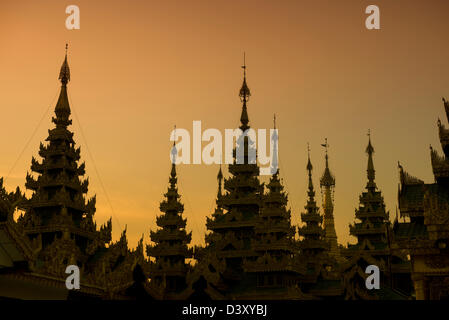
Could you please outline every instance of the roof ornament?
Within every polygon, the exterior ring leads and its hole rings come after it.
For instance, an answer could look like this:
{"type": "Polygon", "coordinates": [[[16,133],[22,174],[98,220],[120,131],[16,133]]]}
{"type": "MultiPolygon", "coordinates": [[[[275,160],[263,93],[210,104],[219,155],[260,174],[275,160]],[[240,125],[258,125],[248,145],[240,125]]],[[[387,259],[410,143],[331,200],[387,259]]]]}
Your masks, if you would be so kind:
{"type": "Polygon", "coordinates": [[[222,195],[222,185],[223,177],[221,163],[220,166],[219,171],[217,176],[218,184],[219,184],[218,189],[217,198],[221,197],[222,195]]]}
{"type": "Polygon", "coordinates": [[[448,120],[449,122],[449,101],[448,101],[443,97],[442,96],[442,101],[443,101],[446,114],[448,120]]]}
{"type": "Polygon", "coordinates": [[[335,186],[335,179],[331,172],[330,171],[328,161],[328,150],[329,146],[327,138],[325,138],[325,143],[320,145],[324,147],[325,147],[325,170],[320,181],[321,186],[331,187],[335,186]]]}
{"type": "Polygon", "coordinates": [[[70,81],[70,69],[67,61],[67,57],[68,45],[66,42],[65,53],[65,59],[62,65],[60,70],[59,79],[64,86],[70,81]]]}
{"type": "Polygon", "coordinates": [[[249,99],[251,95],[250,90],[247,85],[246,80],[246,56],[244,52],[244,63],[242,67],[244,74],[243,82],[241,88],[239,92],[239,96],[242,103],[243,103],[241,117],[240,119],[242,126],[239,128],[243,131],[247,130],[249,127],[248,125],[249,121],[246,104],[249,99]]]}
{"type": "Polygon", "coordinates": [[[307,143],[308,159],[307,167],[306,168],[308,172],[308,187],[309,189],[308,194],[310,199],[314,199],[313,198],[315,194],[313,186],[312,176],[312,172],[313,168],[310,157],[310,147],[309,143],[307,143]]]}
{"type": "Polygon", "coordinates": [[[176,162],[177,150],[175,142],[176,142],[176,124],[174,127],[173,135],[174,139],[173,142],[173,146],[171,150],[171,158],[172,164],[171,175],[173,178],[176,177],[176,170],[175,165],[176,167],[176,162]]]}
{"type": "Polygon", "coordinates": [[[243,102],[249,101],[249,97],[251,96],[250,90],[247,85],[246,80],[246,67],[247,69],[246,62],[246,55],[244,51],[244,62],[242,66],[240,67],[243,69],[244,75],[242,86],[239,93],[242,103],[243,102]]]}
{"type": "Polygon", "coordinates": [[[279,169],[278,148],[278,132],[276,126],[276,114],[274,114],[273,117],[273,128],[271,136],[271,141],[273,142],[273,146],[272,153],[273,153],[272,158],[270,169],[270,174],[275,175],[279,174],[279,169]]]}
{"type": "Polygon", "coordinates": [[[375,171],[374,167],[373,158],[374,149],[371,143],[371,136],[370,129],[368,129],[368,135],[367,133],[369,140],[368,145],[366,149],[366,153],[368,154],[367,177],[368,179],[367,188],[376,189],[377,187],[374,181],[375,179],[375,171]]]}

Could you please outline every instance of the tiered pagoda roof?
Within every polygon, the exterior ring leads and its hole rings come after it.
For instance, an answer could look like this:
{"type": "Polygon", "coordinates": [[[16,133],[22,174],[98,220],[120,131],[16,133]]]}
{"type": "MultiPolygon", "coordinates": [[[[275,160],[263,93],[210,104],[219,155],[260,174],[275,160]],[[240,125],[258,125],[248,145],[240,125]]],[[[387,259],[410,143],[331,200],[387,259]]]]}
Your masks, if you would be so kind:
{"type": "MultiPolygon", "coordinates": [[[[270,181],[267,185],[268,193],[264,196],[263,205],[260,210],[259,220],[255,227],[255,236],[252,240],[252,248],[261,256],[255,261],[247,261],[245,264],[245,271],[250,272],[266,273],[269,272],[299,272],[301,267],[293,257],[297,250],[294,239],[295,229],[291,224],[291,212],[287,207],[288,198],[283,189],[279,176],[279,169],[271,176],[270,181]]],[[[286,286],[286,283],[277,283],[278,286],[286,286]]],[[[263,274],[258,276],[264,276],[263,274]]]]}
{"type": "Polygon", "coordinates": [[[68,126],[72,124],[70,117],[71,112],[67,92],[67,85],[70,80],[70,71],[66,55],[58,77],[61,82],[61,91],[55,109],[55,117],[51,118],[56,127],[50,130],[46,145],[40,143],[39,154],[42,158],[41,162],[32,157],[31,170],[37,178],[28,172],[26,179],[26,188],[33,191],[32,197],[20,204],[21,209],[25,210],[25,214],[19,218],[18,225],[32,242],[36,249],[40,250],[39,259],[44,262],[45,269],[58,276],[63,276],[66,266],[71,263],[76,264],[81,268],[87,263],[89,257],[111,240],[111,221],[107,223],[98,230],[93,218],[95,211],[95,196],[87,201],[85,196],[88,190],[88,179],[82,180],[81,178],[85,173],[85,163],[79,164],[80,156],[80,148],[75,148],[75,143],[72,132],[68,130],[68,126]]]}
{"type": "Polygon", "coordinates": [[[315,192],[312,179],[312,173],[313,167],[310,158],[310,154],[309,152],[307,165],[308,177],[308,193],[307,191],[308,199],[305,208],[307,212],[301,213],[301,221],[306,224],[302,227],[298,228],[298,234],[303,238],[300,242],[301,252],[307,256],[314,257],[330,247],[329,245],[324,239],[325,232],[322,226],[323,221],[323,217],[320,213],[315,200],[315,192]]]}
{"type": "MultiPolygon", "coordinates": [[[[244,258],[253,259],[258,255],[251,247],[251,240],[254,236],[254,229],[258,221],[259,209],[262,203],[264,185],[259,182],[259,168],[254,158],[255,152],[253,144],[249,136],[243,133],[250,129],[247,108],[247,103],[251,94],[246,82],[246,65],[244,65],[244,78],[239,94],[242,104],[242,110],[240,120],[240,129],[242,133],[237,141],[237,145],[233,152],[234,162],[227,167],[231,177],[223,180],[225,192],[221,195],[221,186],[217,200],[217,208],[211,219],[207,218],[206,228],[211,231],[206,237],[206,249],[213,250],[219,259],[225,259],[227,263],[227,268],[225,276],[235,280],[240,278],[243,272],[242,265],[244,258]],[[238,159],[242,154],[244,159],[238,159]]],[[[220,172],[219,180],[220,186],[222,176],[220,172]]]]}
{"type": "Polygon", "coordinates": [[[373,158],[374,149],[370,137],[366,151],[368,155],[367,175],[368,181],[366,187],[366,191],[359,197],[360,203],[355,212],[355,218],[361,221],[350,225],[350,234],[358,238],[356,246],[350,246],[350,249],[357,250],[370,250],[373,254],[377,251],[385,254],[385,250],[388,250],[389,234],[389,215],[386,211],[384,201],[380,191],[378,191],[375,181],[375,172],[373,158]]]}
{"type": "Polygon", "coordinates": [[[167,191],[164,195],[165,199],[160,204],[160,211],[164,213],[156,218],[156,223],[159,228],[157,231],[150,231],[150,237],[154,245],[147,245],[147,255],[155,259],[150,266],[150,276],[153,285],[160,287],[167,294],[180,292],[186,288],[186,276],[190,269],[190,265],[185,260],[193,257],[193,250],[187,246],[191,243],[191,232],[187,233],[186,228],[186,218],[181,217],[185,207],[180,201],[180,197],[177,186],[177,178],[175,161],[176,149],[174,145],[172,152],[174,153],[172,166],[169,181],[169,186],[167,191]]]}
{"type": "MultiPolygon", "coordinates": [[[[112,298],[124,286],[128,285],[132,278],[132,268],[138,263],[146,269],[141,243],[135,250],[128,249],[125,231],[119,242],[111,243],[112,222],[108,221],[98,229],[94,219],[96,200],[95,196],[87,200],[88,180],[81,177],[85,174],[85,164],[80,162],[80,148],[75,148],[74,134],[67,128],[72,124],[70,108],[67,91],[67,86],[70,79],[67,52],[59,74],[61,85],[60,94],[55,109],[55,117],[51,118],[55,126],[49,133],[46,144],[41,143],[39,149],[40,161],[32,157],[31,172],[26,175],[26,188],[33,191],[29,200],[17,192],[15,201],[10,208],[7,229],[9,234],[25,254],[26,266],[19,275],[23,283],[47,283],[53,288],[63,289],[67,297],[65,282],[67,276],[65,272],[67,265],[76,265],[80,268],[81,290],[74,292],[70,292],[69,296],[91,296],[112,298]],[[12,212],[17,208],[25,211],[16,222],[12,219],[12,212]]],[[[15,273],[7,274],[6,277],[15,278],[15,273]]]]}
{"type": "Polygon", "coordinates": [[[333,215],[334,207],[334,199],[335,177],[331,172],[329,168],[328,143],[327,144],[327,137],[323,145],[326,149],[325,156],[325,169],[322,176],[320,180],[320,185],[322,193],[323,200],[324,220],[324,225],[325,239],[329,244],[330,248],[329,250],[329,254],[335,257],[339,257],[340,255],[335,227],[334,214],[333,215]]]}

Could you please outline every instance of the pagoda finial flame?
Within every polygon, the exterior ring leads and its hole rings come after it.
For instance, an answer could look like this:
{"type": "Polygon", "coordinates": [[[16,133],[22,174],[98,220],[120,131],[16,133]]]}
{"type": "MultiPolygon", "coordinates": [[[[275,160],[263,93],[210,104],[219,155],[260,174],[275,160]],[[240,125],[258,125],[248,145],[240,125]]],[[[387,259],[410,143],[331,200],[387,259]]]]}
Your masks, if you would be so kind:
{"type": "Polygon", "coordinates": [[[248,129],[249,118],[248,116],[246,103],[251,95],[250,90],[247,85],[246,80],[246,63],[245,52],[244,54],[244,63],[242,67],[244,71],[243,83],[241,88],[239,92],[239,96],[243,104],[242,109],[241,117],[240,120],[241,124],[242,124],[240,128],[244,131],[248,129]]]}
{"type": "Polygon", "coordinates": [[[66,42],[66,45],[65,50],[66,50],[65,54],[65,58],[60,70],[59,79],[64,87],[70,80],[70,70],[67,59],[68,44],[66,42]]]}

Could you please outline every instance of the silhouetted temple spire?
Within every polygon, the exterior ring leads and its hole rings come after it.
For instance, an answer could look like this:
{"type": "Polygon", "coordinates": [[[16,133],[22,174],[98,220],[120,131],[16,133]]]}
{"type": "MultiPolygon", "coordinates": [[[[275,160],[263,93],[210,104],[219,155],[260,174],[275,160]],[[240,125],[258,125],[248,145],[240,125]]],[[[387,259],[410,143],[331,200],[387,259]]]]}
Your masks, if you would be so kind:
{"type": "Polygon", "coordinates": [[[174,292],[178,292],[184,289],[186,285],[185,277],[190,269],[185,259],[191,258],[193,253],[192,249],[188,248],[191,240],[191,232],[187,233],[186,228],[186,219],[181,216],[184,211],[184,206],[181,202],[177,186],[176,166],[175,165],[177,151],[174,145],[171,150],[172,158],[171,157],[172,165],[169,181],[169,186],[167,191],[164,195],[164,199],[160,204],[160,210],[163,214],[156,217],[156,223],[159,228],[157,231],[150,231],[150,237],[155,245],[147,245],[147,255],[155,259],[150,266],[150,276],[152,280],[151,284],[164,291],[166,298],[174,292]]]}
{"type": "Polygon", "coordinates": [[[62,65],[60,70],[59,79],[63,85],[66,85],[70,80],[70,69],[67,60],[67,56],[68,44],[66,44],[66,48],[65,59],[62,65]]]}
{"type": "Polygon", "coordinates": [[[372,146],[370,138],[370,131],[368,131],[368,135],[369,139],[368,145],[366,149],[366,152],[368,155],[367,175],[368,179],[367,188],[372,189],[376,189],[376,185],[374,181],[375,179],[375,171],[373,161],[373,157],[374,149],[372,146]]]}
{"type": "Polygon", "coordinates": [[[323,147],[325,147],[325,170],[321,178],[320,182],[322,186],[331,187],[335,186],[335,179],[331,172],[330,171],[329,167],[328,154],[328,148],[329,146],[326,137],[325,141],[325,144],[322,144],[323,147]]]}
{"type": "Polygon", "coordinates": [[[69,117],[71,113],[67,92],[67,84],[70,80],[70,71],[67,59],[67,43],[66,45],[66,52],[64,61],[61,67],[59,75],[59,79],[61,82],[61,89],[60,93],[55,109],[56,118],[52,118],[52,121],[59,127],[66,127],[72,123],[69,117]]]}
{"type": "Polygon", "coordinates": [[[326,143],[321,146],[325,147],[325,169],[320,181],[320,185],[322,190],[323,202],[324,218],[324,222],[325,240],[329,243],[330,247],[330,254],[335,257],[339,256],[339,252],[333,212],[334,208],[333,200],[333,196],[335,184],[335,179],[331,172],[329,168],[328,153],[328,148],[329,146],[326,137],[325,142],[326,143]]]}
{"type": "MultiPolygon", "coordinates": [[[[177,180],[176,175],[176,162],[177,150],[176,148],[175,141],[173,142],[173,146],[171,150],[171,159],[172,163],[170,183],[172,186],[176,185],[177,180]]],[[[174,140],[177,140],[176,139],[176,124],[174,127],[174,140]]]]}
{"type": "Polygon", "coordinates": [[[312,172],[313,168],[310,157],[310,147],[308,143],[308,161],[306,169],[307,169],[308,173],[308,195],[310,200],[314,202],[314,198],[315,194],[313,185],[312,176],[312,172]]]}
{"type": "Polygon", "coordinates": [[[71,78],[66,53],[65,58],[60,71],[59,78],[62,84],[60,94],[55,109],[55,115],[52,119],[56,126],[48,131],[48,136],[45,144],[40,142],[39,151],[40,161],[32,156],[31,170],[34,174],[27,173],[25,187],[33,192],[30,197],[20,205],[25,213],[18,223],[22,226],[26,235],[35,242],[38,255],[40,261],[45,261],[36,268],[57,276],[63,275],[66,266],[61,261],[82,261],[77,265],[81,267],[96,250],[103,250],[111,240],[111,219],[98,230],[93,218],[95,211],[96,197],[87,198],[89,180],[82,178],[85,174],[85,164],[80,162],[81,149],[75,147],[74,134],[67,128],[71,124],[70,115],[70,108],[67,93],[67,84],[71,78]],[[49,265],[49,269],[44,271],[49,265]]]}
{"type": "Polygon", "coordinates": [[[316,205],[314,188],[312,178],[312,172],[313,168],[310,157],[310,148],[308,144],[308,160],[306,168],[308,173],[308,199],[305,207],[306,211],[301,214],[301,221],[306,224],[302,227],[298,228],[298,234],[304,238],[300,242],[300,247],[307,256],[314,256],[324,251],[328,246],[324,240],[324,231],[322,227],[323,217],[320,215],[318,206],[316,205]]]}
{"type": "Polygon", "coordinates": [[[246,80],[246,68],[245,53],[244,56],[244,63],[242,67],[244,71],[244,76],[242,86],[239,92],[239,96],[243,104],[242,107],[242,111],[240,121],[242,125],[241,125],[240,129],[243,131],[247,130],[249,128],[248,123],[249,123],[249,119],[247,111],[247,107],[246,105],[248,100],[251,95],[250,90],[247,85],[246,80]]]}
{"type": "Polygon", "coordinates": [[[362,247],[366,245],[364,242],[368,242],[376,245],[376,250],[380,250],[380,244],[382,244],[382,249],[386,249],[388,221],[389,215],[386,211],[384,201],[380,191],[376,191],[377,187],[374,181],[375,173],[373,162],[373,157],[374,149],[371,143],[370,136],[370,132],[368,132],[369,141],[366,150],[368,157],[367,175],[368,179],[366,190],[360,197],[360,204],[356,212],[355,217],[361,222],[350,225],[350,234],[356,236],[358,239],[358,244],[362,247]]]}
{"type": "Polygon", "coordinates": [[[276,126],[276,115],[274,114],[273,120],[274,126],[273,135],[272,133],[271,139],[273,143],[273,153],[270,171],[271,171],[271,174],[275,174],[279,172],[279,168],[278,149],[278,134],[276,126]]]}
{"type": "Polygon", "coordinates": [[[217,197],[219,198],[222,194],[222,185],[223,177],[221,165],[220,164],[220,168],[217,176],[218,184],[218,190],[217,197]]]}

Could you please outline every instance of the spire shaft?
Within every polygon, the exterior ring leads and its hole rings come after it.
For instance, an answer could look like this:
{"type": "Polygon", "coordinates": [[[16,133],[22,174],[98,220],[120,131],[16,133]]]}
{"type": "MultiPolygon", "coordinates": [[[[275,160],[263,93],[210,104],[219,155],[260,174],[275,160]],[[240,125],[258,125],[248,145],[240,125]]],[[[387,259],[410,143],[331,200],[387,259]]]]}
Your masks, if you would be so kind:
{"type": "Polygon", "coordinates": [[[309,199],[314,201],[314,195],[315,195],[312,178],[312,172],[313,168],[310,157],[310,148],[308,143],[308,161],[306,169],[307,169],[308,173],[308,193],[309,199]]]}
{"type": "Polygon", "coordinates": [[[55,109],[56,118],[53,118],[53,122],[55,123],[57,127],[66,127],[71,124],[71,120],[68,119],[71,113],[68,97],[67,90],[67,84],[70,80],[70,69],[68,64],[67,55],[67,50],[68,46],[66,43],[66,49],[65,58],[61,67],[59,75],[59,79],[61,82],[61,89],[60,93],[55,109]]]}
{"type": "Polygon", "coordinates": [[[334,208],[333,199],[333,195],[335,184],[335,179],[331,172],[330,172],[328,160],[328,142],[326,137],[325,142],[326,143],[321,145],[325,148],[325,159],[326,165],[325,170],[321,178],[320,183],[323,199],[324,220],[324,224],[325,240],[329,243],[330,247],[330,254],[336,257],[340,255],[338,247],[337,236],[335,228],[334,217],[333,212],[334,208]]]}
{"type": "Polygon", "coordinates": [[[239,92],[239,96],[241,100],[242,104],[242,111],[240,120],[241,124],[240,129],[243,131],[247,131],[245,130],[249,129],[248,122],[249,124],[249,119],[247,111],[247,101],[248,101],[251,94],[246,82],[246,68],[245,53],[244,55],[244,63],[242,67],[244,71],[243,80],[242,86],[239,92]]]}
{"type": "Polygon", "coordinates": [[[375,179],[375,171],[374,167],[373,158],[374,149],[372,146],[370,138],[370,131],[368,131],[368,135],[369,139],[367,149],[366,147],[366,152],[368,155],[367,174],[368,181],[367,186],[367,188],[374,189],[376,188],[376,185],[374,181],[375,179]]]}
{"type": "Polygon", "coordinates": [[[221,197],[222,193],[222,183],[223,177],[221,165],[220,164],[220,168],[217,176],[218,184],[219,184],[218,187],[218,191],[217,196],[218,198],[221,197]]]}

